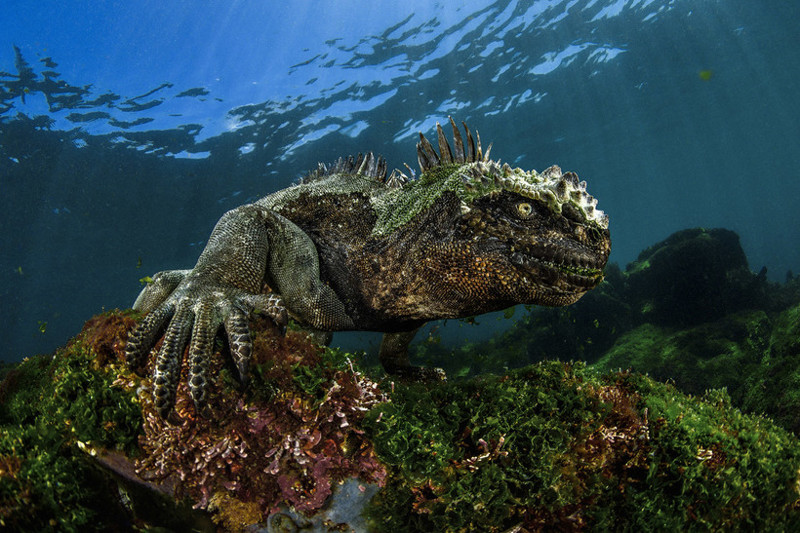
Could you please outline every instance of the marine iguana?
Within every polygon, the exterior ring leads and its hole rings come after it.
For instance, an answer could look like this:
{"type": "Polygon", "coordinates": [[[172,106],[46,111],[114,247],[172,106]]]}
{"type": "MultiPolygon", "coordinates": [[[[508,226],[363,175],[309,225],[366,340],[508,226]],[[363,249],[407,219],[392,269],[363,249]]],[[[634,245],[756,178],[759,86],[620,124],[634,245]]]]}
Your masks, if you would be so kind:
{"type": "Polygon", "coordinates": [[[410,366],[407,348],[417,329],[427,321],[476,315],[523,303],[556,306],[569,305],[600,283],[610,250],[608,219],[575,174],[553,166],[538,174],[491,160],[464,122],[464,137],[450,117],[454,140],[453,150],[437,122],[438,153],[421,132],[417,150],[420,178],[395,170],[388,174],[385,160],[370,153],[339,160],[329,166],[322,164],[297,184],[223,214],[193,269],[158,272],[141,292],[132,308],[147,314],[129,336],[125,354],[130,368],[140,367],[159,338],[164,335],[154,369],[154,398],[157,411],[166,418],[173,409],[184,352],[188,343],[189,390],[199,412],[206,405],[207,371],[216,334],[223,327],[242,383],[246,382],[252,348],[247,315],[257,309],[284,329],[290,317],[328,341],[332,331],[359,330],[385,332],[379,358],[387,373],[428,380],[442,371],[410,366]]]}

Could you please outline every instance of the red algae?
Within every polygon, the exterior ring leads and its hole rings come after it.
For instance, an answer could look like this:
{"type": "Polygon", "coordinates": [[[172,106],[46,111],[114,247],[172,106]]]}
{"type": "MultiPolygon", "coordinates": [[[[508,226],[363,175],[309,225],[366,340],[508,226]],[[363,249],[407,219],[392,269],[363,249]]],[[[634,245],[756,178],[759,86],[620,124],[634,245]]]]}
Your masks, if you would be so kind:
{"type": "MultiPolygon", "coordinates": [[[[189,497],[197,507],[225,513],[227,509],[242,508],[252,515],[255,503],[264,518],[283,504],[292,505],[297,511],[312,514],[323,506],[337,483],[352,477],[382,485],[386,476],[384,466],[377,460],[371,444],[358,427],[368,409],[386,399],[376,384],[349,365],[336,366],[325,362],[325,351],[312,343],[306,334],[294,330],[281,337],[265,320],[251,323],[254,333],[254,351],[251,371],[258,373],[261,385],[268,384],[273,397],[266,401],[257,394],[244,395],[220,378],[210,384],[209,417],[198,416],[189,397],[185,377],[180,382],[175,409],[178,424],[161,419],[155,410],[148,386],[140,394],[144,420],[144,434],[139,441],[144,454],[137,462],[137,471],[142,478],[161,484],[173,485],[175,498],[189,497]],[[318,374],[318,389],[313,396],[296,385],[297,372],[310,367],[318,374]],[[212,502],[233,499],[239,503],[235,506],[214,506],[212,502]]],[[[210,372],[217,375],[222,372],[224,356],[217,351],[210,372]]],[[[235,520],[231,517],[219,517],[224,521],[235,520]]]]}

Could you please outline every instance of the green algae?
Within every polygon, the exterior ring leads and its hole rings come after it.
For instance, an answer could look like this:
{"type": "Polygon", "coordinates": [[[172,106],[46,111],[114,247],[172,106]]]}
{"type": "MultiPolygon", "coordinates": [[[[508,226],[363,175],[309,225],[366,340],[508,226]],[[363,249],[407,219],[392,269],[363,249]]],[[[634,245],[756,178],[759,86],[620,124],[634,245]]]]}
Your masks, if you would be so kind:
{"type": "Polygon", "coordinates": [[[674,380],[683,391],[699,395],[707,389],[726,387],[738,405],[743,396],[747,378],[760,363],[764,349],[769,342],[770,322],[764,311],[733,313],[719,320],[695,327],[678,330],[649,324],[645,324],[621,336],[616,343],[595,365],[601,370],[628,368],[651,375],[658,380],[674,380]]]}
{"type": "Polygon", "coordinates": [[[749,311],[730,314],[718,320],[692,327],[680,329],[644,324],[620,336],[614,346],[593,365],[600,371],[627,368],[650,375],[657,380],[670,380],[680,389],[691,394],[700,394],[709,389],[726,388],[733,404],[746,412],[770,416],[781,426],[796,433],[800,430],[800,321],[800,304],[776,314],[768,314],[763,311],[749,311]]]}
{"type": "Polygon", "coordinates": [[[504,531],[515,527],[571,529],[591,528],[600,530],[723,529],[750,525],[784,527],[800,525],[800,515],[796,510],[800,448],[795,438],[766,419],[744,415],[730,406],[724,392],[715,392],[703,399],[693,398],[645,377],[627,373],[597,375],[582,366],[552,362],[525,368],[501,377],[487,377],[426,389],[419,386],[397,388],[390,403],[374,408],[364,423],[380,458],[394,468],[388,485],[375,499],[370,513],[376,530],[445,531],[504,531]]]}
{"type": "Polygon", "coordinates": [[[141,424],[141,412],[133,392],[116,382],[125,371],[120,361],[103,360],[97,353],[130,323],[126,315],[118,315],[116,321],[88,323],[82,335],[52,356],[39,356],[25,360],[7,373],[0,388],[0,525],[14,531],[74,531],[109,529],[119,526],[115,519],[104,519],[112,509],[121,509],[112,489],[90,462],[87,455],[94,446],[134,453],[141,424]]]}
{"type": "Polygon", "coordinates": [[[508,378],[487,377],[426,389],[420,386],[398,387],[390,402],[372,411],[365,424],[380,458],[397,469],[390,485],[376,497],[374,516],[378,522],[376,530],[400,529],[440,531],[469,529],[502,530],[522,520],[526,507],[540,506],[555,510],[578,500],[570,485],[560,483],[562,466],[557,459],[574,435],[586,432],[600,414],[599,401],[577,393],[579,379],[561,364],[528,368],[508,378]]]}
{"type": "Polygon", "coordinates": [[[778,314],[772,322],[773,326],[768,338],[768,343],[762,353],[758,366],[749,371],[746,377],[747,386],[741,401],[742,408],[751,412],[763,412],[774,418],[776,422],[800,435],[800,303],[778,314]]]}
{"type": "MultiPolygon", "coordinates": [[[[150,522],[131,522],[131,508],[120,503],[118,486],[89,459],[93,449],[114,449],[136,459],[137,472],[147,473],[160,463],[166,474],[185,476],[182,494],[194,505],[203,505],[219,525],[238,531],[265,520],[264,502],[282,502],[305,514],[319,513],[339,482],[353,476],[381,485],[366,513],[374,531],[506,531],[518,527],[528,529],[658,530],[797,529],[800,525],[798,477],[800,442],[767,418],[741,414],[726,390],[716,389],[694,397],[650,378],[628,372],[600,372],[581,363],[546,362],[503,373],[440,384],[377,383],[360,376],[354,357],[341,351],[317,349],[298,331],[280,338],[260,321],[252,323],[255,347],[250,388],[242,392],[226,369],[212,396],[214,419],[192,417],[190,401],[181,392],[177,409],[187,420],[180,426],[170,426],[155,416],[146,395],[135,399],[142,380],[127,372],[121,359],[123,334],[130,326],[131,316],[117,313],[91,320],[82,334],[53,357],[34,357],[7,372],[0,390],[0,518],[10,530],[72,531],[146,528],[150,522]],[[224,443],[231,454],[207,455],[224,443]]],[[[770,320],[763,312],[739,313],[688,332],[650,326],[629,339],[628,354],[658,352],[696,349],[706,356],[684,369],[720,374],[733,361],[786,371],[791,354],[798,355],[797,333],[800,305],[770,320]]],[[[768,375],[755,372],[744,377],[746,384],[769,386],[768,375]]],[[[500,359],[503,349],[498,348],[486,358],[500,359]]],[[[756,403],[766,399],[743,395],[756,403]]]]}
{"type": "Polygon", "coordinates": [[[797,465],[800,458],[800,448],[795,437],[766,418],[747,415],[730,406],[730,399],[724,390],[711,390],[699,399],[679,393],[674,386],[659,383],[639,375],[631,375],[630,381],[639,391],[652,423],[651,439],[660,445],[653,451],[646,483],[648,491],[632,498],[631,512],[641,505],[641,511],[633,516],[634,529],[687,529],[707,530],[756,529],[791,530],[800,526],[800,514],[797,507],[800,490],[797,465]]]}

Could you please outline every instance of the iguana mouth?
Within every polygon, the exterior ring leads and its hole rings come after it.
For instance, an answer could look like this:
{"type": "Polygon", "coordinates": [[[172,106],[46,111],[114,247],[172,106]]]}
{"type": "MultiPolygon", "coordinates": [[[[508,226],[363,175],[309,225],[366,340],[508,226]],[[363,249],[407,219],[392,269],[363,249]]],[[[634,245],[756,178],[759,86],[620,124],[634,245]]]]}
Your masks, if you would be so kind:
{"type": "Polygon", "coordinates": [[[588,259],[585,254],[570,254],[561,249],[557,252],[552,254],[541,254],[533,255],[529,253],[515,252],[511,255],[511,260],[514,265],[528,271],[534,270],[549,281],[554,281],[559,278],[571,285],[584,288],[593,288],[603,280],[603,267],[606,261],[588,259]]]}
{"type": "Polygon", "coordinates": [[[565,264],[556,264],[544,262],[548,266],[557,270],[567,275],[567,280],[574,285],[584,285],[588,287],[593,287],[600,283],[603,279],[603,269],[579,267],[565,264]]]}

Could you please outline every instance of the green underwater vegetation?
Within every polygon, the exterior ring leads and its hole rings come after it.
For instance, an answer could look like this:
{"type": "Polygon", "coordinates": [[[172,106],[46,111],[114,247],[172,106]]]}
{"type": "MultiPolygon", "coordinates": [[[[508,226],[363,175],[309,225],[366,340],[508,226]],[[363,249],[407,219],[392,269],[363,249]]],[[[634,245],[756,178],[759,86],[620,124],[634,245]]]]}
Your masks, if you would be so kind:
{"type": "Polygon", "coordinates": [[[430,389],[418,386],[398,388],[391,402],[372,410],[365,423],[380,458],[393,467],[387,487],[374,498],[371,513],[378,531],[437,531],[576,530],[704,530],[771,526],[780,529],[800,525],[798,478],[800,451],[796,438],[767,419],[745,415],[731,407],[725,391],[711,391],[703,397],[692,397],[643,376],[626,372],[600,375],[577,363],[548,362],[526,367],[501,376],[488,376],[430,389]]]}
{"type": "Polygon", "coordinates": [[[180,422],[168,423],[156,414],[149,381],[127,370],[124,363],[125,336],[134,324],[133,313],[115,311],[89,320],[82,333],[53,355],[31,358],[5,372],[0,392],[0,526],[13,531],[124,531],[160,527],[181,530],[189,526],[201,531],[236,531],[265,520],[282,505],[307,514],[319,510],[340,482],[355,477],[381,485],[386,473],[358,425],[371,406],[385,399],[375,383],[359,373],[347,353],[314,346],[304,333],[294,330],[282,338],[263,317],[253,322],[255,352],[250,386],[244,394],[217,352],[215,372],[223,376],[213,387],[212,417],[197,417],[186,390],[180,390],[176,411],[180,422]]]}
{"type": "Polygon", "coordinates": [[[504,313],[516,325],[489,341],[447,350],[432,337],[417,344],[417,361],[446,367],[451,381],[437,384],[407,384],[394,381],[356,355],[315,346],[307,335],[294,327],[283,337],[265,317],[252,319],[254,351],[249,388],[240,389],[223,343],[218,344],[211,373],[219,376],[210,389],[210,417],[197,416],[182,378],[176,406],[177,423],[163,421],[154,410],[150,380],[128,371],[124,363],[124,346],[137,314],[117,311],[91,318],[78,336],[51,356],[36,356],[0,371],[0,529],[15,531],[109,531],[152,530],[243,531],[255,527],[347,531],[354,527],[376,531],[704,530],[755,529],[792,530],[800,528],[800,442],[795,435],[800,425],[800,281],[790,275],[782,286],[750,272],[731,231],[690,229],[648,249],[625,271],[611,267],[604,283],[574,306],[559,310],[504,313]],[[366,496],[351,506],[363,516],[358,523],[344,518],[335,499],[348,490],[366,496]]]}
{"type": "Polygon", "coordinates": [[[647,373],[657,380],[670,380],[683,391],[698,395],[710,388],[725,388],[730,396],[733,404],[746,412],[767,414],[780,425],[796,434],[800,431],[800,326],[797,321],[800,317],[800,304],[776,314],[768,314],[763,311],[745,311],[731,314],[712,322],[680,330],[645,324],[621,336],[614,345],[594,366],[602,371],[624,367],[647,373]]]}
{"type": "Polygon", "coordinates": [[[118,334],[134,323],[129,312],[92,318],[80,335],[52,356],[39,356],[27,359],[7,371],[0,386],[0,526],[11,531],[125,530],[127,520],[115,520],[114,516],[123,517],[120,506],[104,478],[87,458],[90,444],[133,455],[137,454],[137,438],[141,431],[141,412],[134,395],[120,387],[116,380],[127,372],[114,356],[125,339],[118,334]],[[97,524],[97,517],[103,511],[110,517],[100,528],[97,524]]]}

